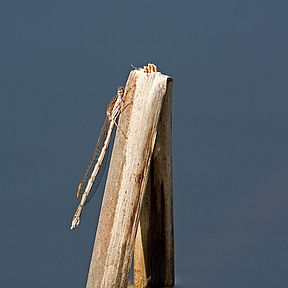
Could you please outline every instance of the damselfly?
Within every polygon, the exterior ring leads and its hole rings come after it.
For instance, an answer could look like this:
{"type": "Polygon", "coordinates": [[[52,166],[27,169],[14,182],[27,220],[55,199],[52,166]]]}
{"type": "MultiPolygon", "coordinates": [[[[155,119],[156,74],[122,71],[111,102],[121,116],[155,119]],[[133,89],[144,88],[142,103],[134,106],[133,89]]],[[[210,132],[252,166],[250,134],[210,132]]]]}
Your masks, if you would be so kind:
{"type": "MultiPolygon", "coordinates": [[[[89,162],[84,172],[76,193],[77,198],[80,198],[80,202],[72,219],[72,223],[70,229],[72,229],[78,226],[80,222],[80,217],[84,206],[91,198],[93,196],[99,185],[102,177],[101,172],[103,168],[106,157],[107,152],[113,131],[114,125],[118,127],[116,122],[120,113],[121,107],[123,102],[124,88],[120,87],[117,91],[117,95],[113,99],[107,108],[106,113],[106,118],[102,129],[93,153],[89,162]]],[[[119,129],[123,135],[123,132],[119,129]]]]}

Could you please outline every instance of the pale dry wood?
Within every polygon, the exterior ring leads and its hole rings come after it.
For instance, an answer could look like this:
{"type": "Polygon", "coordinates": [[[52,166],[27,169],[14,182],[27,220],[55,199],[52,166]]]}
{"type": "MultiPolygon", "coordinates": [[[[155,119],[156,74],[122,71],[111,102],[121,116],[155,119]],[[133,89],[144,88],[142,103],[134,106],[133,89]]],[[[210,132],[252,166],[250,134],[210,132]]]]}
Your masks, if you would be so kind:
{"type": "Polygon", "coordinates": [[[151,172],[150,170],[148,181],[145,192],[143,200],[139,223],[136,235],[134,251],[134,287],[137,288],[142,287],[146,287],[150,281],[151,271],[151,243],[152,245],[150,232],[151,224],[151,193],[150,195],[151,189],[151,172]]]}
{"type": "Polygon", "coordinates": [[[142,70],[135,70],[130,73],[126,86],[124,98],[125,104],[129,104],[120,116],[119,126],[124,132],[128,139],[125,139],[122,134],[117,131],[112,154],[99,221],[96,236],[86,287],[90,288],[127,287],[128,283],[128,276],[135,240],[142,202],[147,183],[152,155],[154,149],[157,132],[157,126],[162,105],[163,98],[166,92],[169,77],[158,72],[146,73],[142,70]]]}
{"type": "Polygon", "coordinates": [[[173,217],[173,193],[172,170],[172,81],[169,81],[163,103],[159,121],[157,137],[152,159],[148,184],[145,192],[139,224],[136,239],[134,253],[134,288],[140,288],[149,286],[154,287],[172,287],[174,284],[174,240],[173,217]]]}

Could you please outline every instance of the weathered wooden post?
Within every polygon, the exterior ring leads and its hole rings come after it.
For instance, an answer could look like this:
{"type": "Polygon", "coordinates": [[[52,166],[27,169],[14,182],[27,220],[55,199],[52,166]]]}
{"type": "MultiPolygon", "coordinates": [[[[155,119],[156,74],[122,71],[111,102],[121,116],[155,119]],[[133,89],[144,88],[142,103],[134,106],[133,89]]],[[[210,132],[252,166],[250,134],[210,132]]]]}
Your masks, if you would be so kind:
{"type": "Polygon", "coordinates": [[[134,249],[134,287],[145,287],[149,285],[157,285],[157,287],[174,286],[174,247],[172,197],[172,161],[171,144],[172,78],[155,71],[155,65],[148,65],[147,69],[132,70],[126,83],[124,99],[126,107],[121,114],[118,125],[126,135],[127,139],[117,131],[115,139],[98,226],[87,282],[87,288],[127,287],[132,255],[134,249]],[[135,241],[138,226],[136,245],[135,241]]]}

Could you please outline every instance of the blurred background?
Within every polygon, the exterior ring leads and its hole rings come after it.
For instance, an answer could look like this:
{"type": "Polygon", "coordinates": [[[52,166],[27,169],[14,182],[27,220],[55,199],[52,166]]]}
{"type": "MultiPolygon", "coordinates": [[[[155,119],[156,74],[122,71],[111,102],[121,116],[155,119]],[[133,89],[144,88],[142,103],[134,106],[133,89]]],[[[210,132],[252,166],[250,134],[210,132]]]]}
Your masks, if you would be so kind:
{"type": "Polygon", "coordinates": [[[1,189],[0,287],[85,287],[102,195],[98,193],[86,208],[79,228],[73,232],[69,230],[71,219],[77,204],[75,191],[103,123],[106,107],[115,93],[117,86],[125,83],[132,64],[139,67],[151,62],[156,64],[160,71],[174,78],[173,112],[173,139],[176,287],[219,288],[265,288],[288,287],[287,265],[288,242],[287,219],[288,215],[287,98],[287,25],[287,2],[259,0],[131,1],[1,0],[0,5],[0,114],[1,147],[0,176],[1,189]]]}

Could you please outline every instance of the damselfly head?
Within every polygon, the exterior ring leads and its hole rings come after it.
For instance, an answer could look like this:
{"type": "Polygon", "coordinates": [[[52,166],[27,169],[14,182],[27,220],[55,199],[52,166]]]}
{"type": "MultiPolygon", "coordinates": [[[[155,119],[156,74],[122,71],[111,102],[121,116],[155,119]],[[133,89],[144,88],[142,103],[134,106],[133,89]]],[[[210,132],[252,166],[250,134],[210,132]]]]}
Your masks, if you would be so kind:
{"type": "Polygon", "coordinates": [[[120,86],[122,87],[118,87],[117,92],[117,96],[118,96],[122,97],[124,93],[124,87],[120,86]]]}

